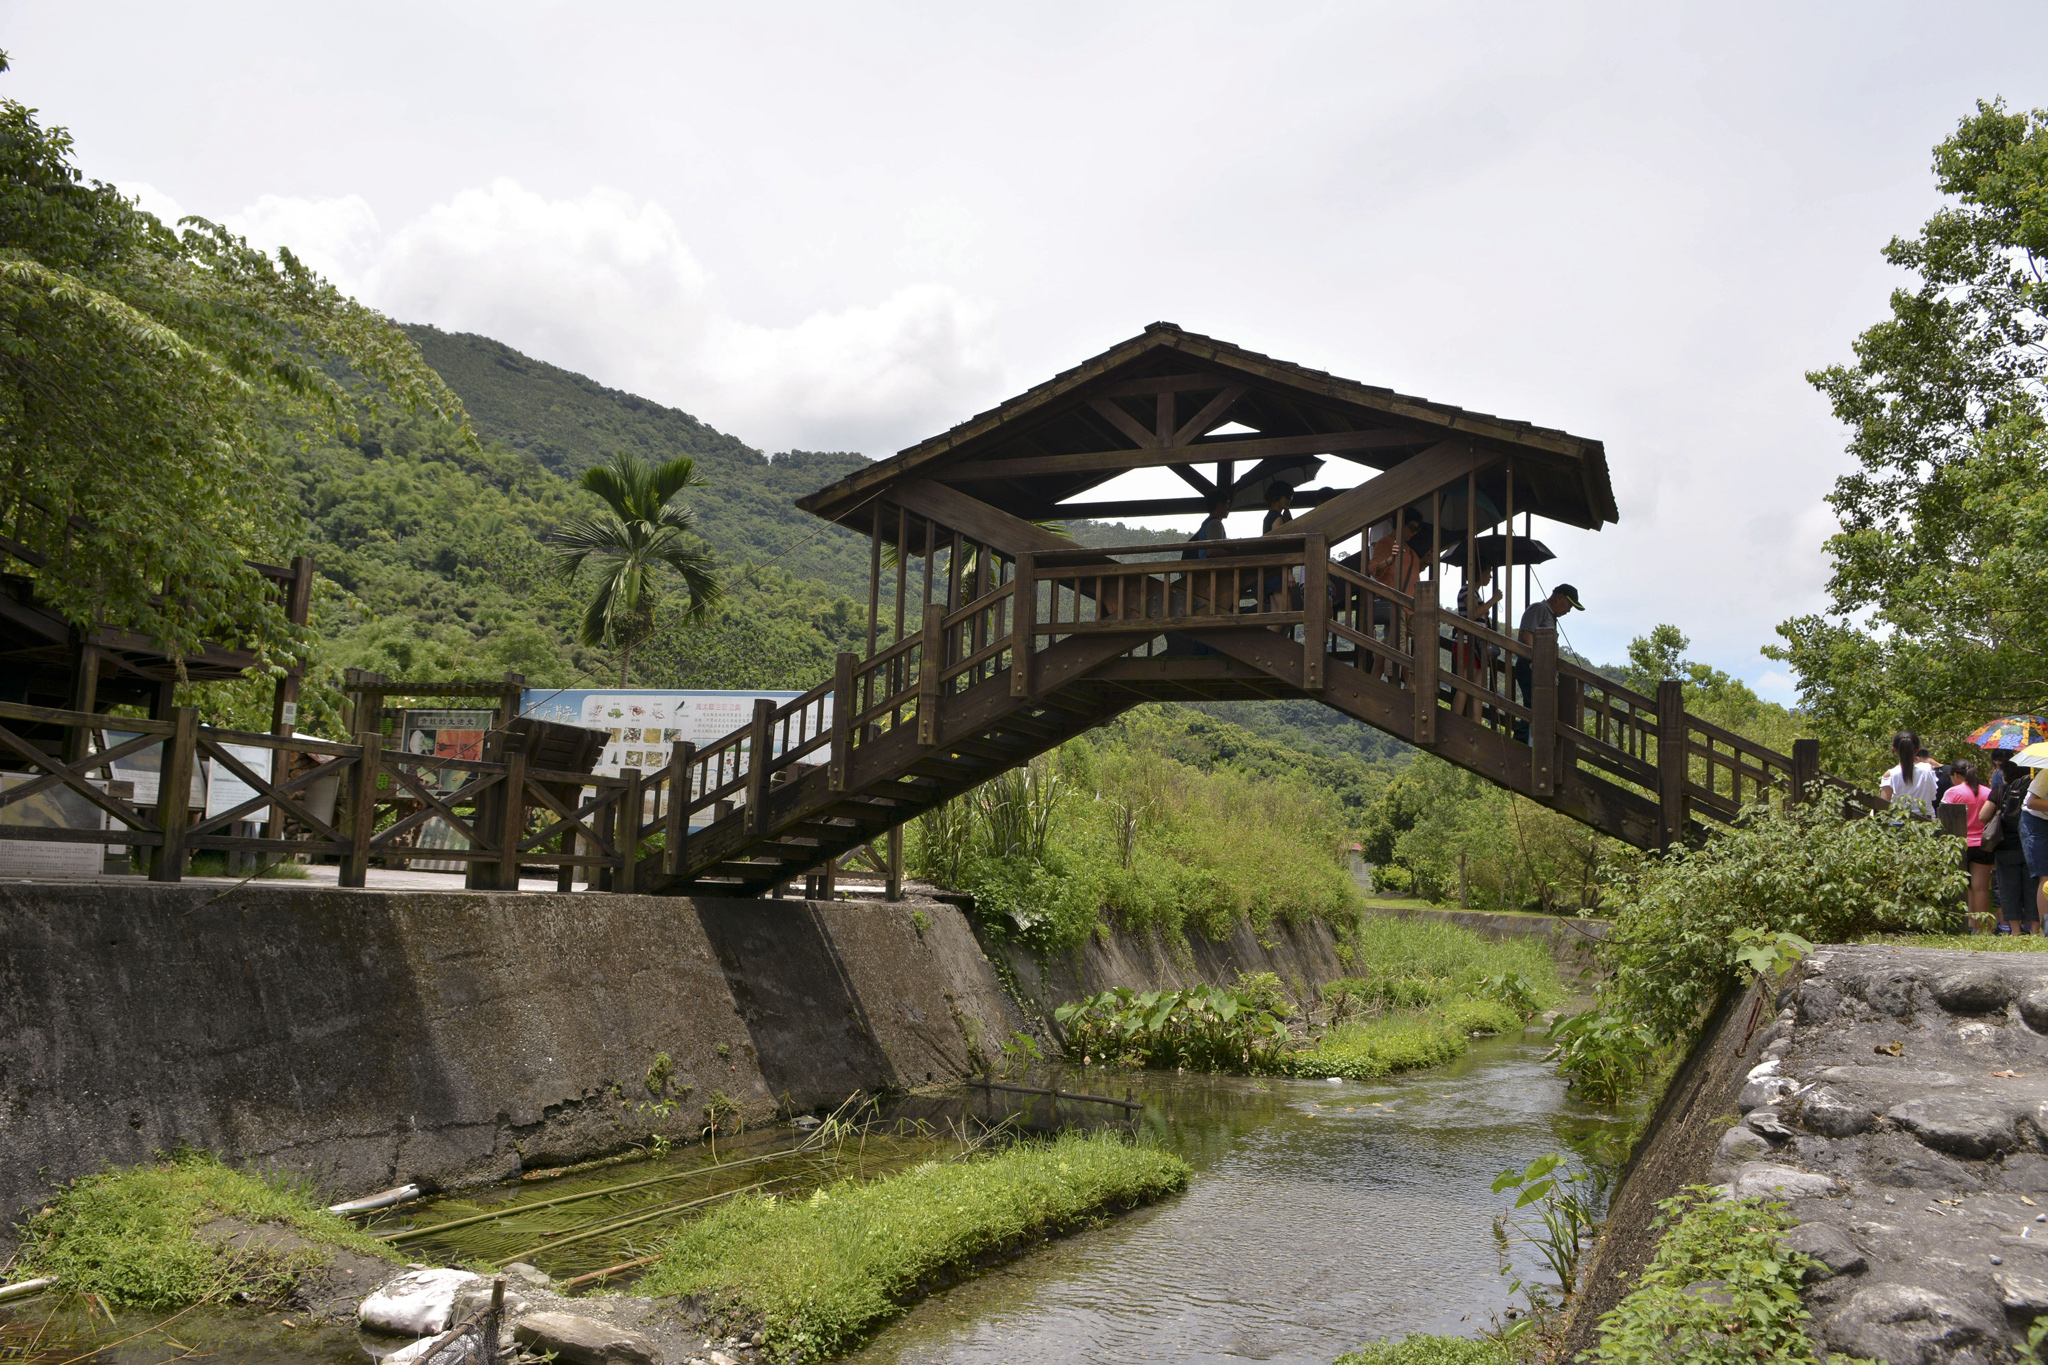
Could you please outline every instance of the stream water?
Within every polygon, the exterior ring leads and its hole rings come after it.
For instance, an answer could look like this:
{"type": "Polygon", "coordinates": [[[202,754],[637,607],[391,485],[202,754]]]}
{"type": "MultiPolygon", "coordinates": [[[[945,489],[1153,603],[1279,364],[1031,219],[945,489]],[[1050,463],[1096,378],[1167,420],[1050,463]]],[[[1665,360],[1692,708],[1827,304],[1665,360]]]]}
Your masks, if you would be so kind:
{"type": "MultiPolygon", "coordinates": [[[[1488,1189],[1495,1174],[1554,1149],[1611,1149],[1627,1118],[1571,1102],[1532,1035],[1477,1041],[1465,1058],[1441,1069],[1366,1084],[1091,1070],[1054,1077],[1066,1089],[1121,1096],[1132,1090],[1146,1106],[1128,1126],[1190,1161],[1197,1175],[1187,1194],[1052,1244],[918,1304],[854,1358],[866,1365],[1058,1361],[1175,1362],[1241,1360],[1323,1362],[1365,1340],[1417,1331],[1472,1333],[1510,1306],[1490,1222],[1504,1201],[1488,1189]]],[[[1122,1111],[1063,1099],[1055,1116],[1046,1099],[971,1091],[901,1099],[885,1115],[889,1128],[829,1153],[775,1158],[793,1142],[787,1128],[720,1147],[724,1164],[752,1155],[768,1159],[710,1169],[703,1148],[395,1211],[380,1224],[391,1231],[519,1205],[517,1214],[400,1248],[421,1261],[529,1259],[560,1279],[631,1260],[692,1200],[765,1181],[788,1193],[848,1174],[874,1175],[949,1148],[971,1121],[1021,1108],[1027,1127],[1122,1121],[1122,1111]],[[536,1202],[585,1196],[541,1210],[536,1202]]],[[[110,1339],[145,1327],[156,1315],[120,1314],[116,1324],[30,1302],[0,1310],[0,1360],[159,1362],[181,1355],[153,1332],[117,1347],[110,1339]],[[22,1350],[32,1325],[49,1321],[38,1349],[22,1350]]],[[[178,1324],[175,1344],[220,1362],[364,1362],[364,1341],[343,1327],[278,1325],[290,1317],[202,1309],[178,1324]]]]}

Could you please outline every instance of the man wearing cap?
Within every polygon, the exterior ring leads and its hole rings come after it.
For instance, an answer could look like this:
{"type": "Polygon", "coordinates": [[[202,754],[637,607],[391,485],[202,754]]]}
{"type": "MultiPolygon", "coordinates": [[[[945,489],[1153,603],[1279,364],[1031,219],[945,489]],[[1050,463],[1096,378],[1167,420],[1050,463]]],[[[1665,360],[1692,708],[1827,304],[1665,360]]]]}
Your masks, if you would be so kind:
{"type": "MultiPolygon", "coordinates": [[[[1529,603],[1519,623],[1519,639],[1527,647],[1535,644],[1534,632],[1539,629],[1556,630],[1560,619],[1574,609],[1584,609],[1575,587],[1569,584],[1559,584],[1546,600],[1529,603]]],[[[1528,656],[1517,656],[1512,667],[1522,706],[1533,706],[1533,674],[1528,656]]],[[[1514,727],[1516,741],[1529,743],[1529,722],[1518,717],[1514,727]]]]}

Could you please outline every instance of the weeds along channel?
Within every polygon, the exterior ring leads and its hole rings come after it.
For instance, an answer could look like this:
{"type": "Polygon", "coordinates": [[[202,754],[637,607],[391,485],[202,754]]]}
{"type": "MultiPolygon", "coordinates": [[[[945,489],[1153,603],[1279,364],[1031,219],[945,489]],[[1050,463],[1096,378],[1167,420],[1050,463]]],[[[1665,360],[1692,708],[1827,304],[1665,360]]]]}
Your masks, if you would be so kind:
{"type": "Polygon", "coordinates": [[[1245,974],[1233,986],[1142,992],[1117,988],[1057,1009],[1068,1061],[1126,1067],[1176,1068],[1244,1074],[1363,1080],[1443,1064],[1463,1055],[1472,1037],[1519,1033],[1534,1015],[1565,1002],[1566,994],[1547,944],[1535,939],[1489,940],[1457,925],[1432,920],[1361,916],[1349,945],[1357,973],[1296,994],[1271,973],[1245,974]]]}

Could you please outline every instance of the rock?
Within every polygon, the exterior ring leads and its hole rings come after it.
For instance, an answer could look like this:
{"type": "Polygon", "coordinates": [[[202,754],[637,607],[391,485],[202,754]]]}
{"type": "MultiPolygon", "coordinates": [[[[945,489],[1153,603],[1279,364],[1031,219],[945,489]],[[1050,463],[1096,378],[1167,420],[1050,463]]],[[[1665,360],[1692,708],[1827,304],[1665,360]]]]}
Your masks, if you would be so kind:
{"type": "Polygon", "coordinates": [[[1769,1153],[1771,1146],[1768,1140],[1748,1126],[1737,1125],[1730,1128],[1717,1143],[1713,1158],[1713,1165],[1717,1169],[1724,1165],[1733,1168],[1769,1153]]]}
{"type": "Polygon", "coordinates": [[[1750,1069],[1746,1076],[1746,1080],[1756,1080],[1781,1074],[1782,1064],[1778,1059],[1766,1059],[1750,1069]]]}
{"type": "Polygon", "coordinates": [[[1830,1224],[1806,1221],[1792,1228],[1781,1239],[1786,1247],[1811,1257],[1817,1264],[1809,1268],[1805,1278],[1810,1284],[1836,1276],[1862,1273],[1868,1266],[1868,1260],[1844,1231],[1830,1224]]]}
{"type": "Polygon", "coordinates": [[[1940,1096],[1915,1099],[1893,1106],[1886,1115],[1911,1133],[1924,1145],[1947,1154],[1967,1158],[1982,1158],[2013,1150],[2018,1144],[2012,1115],[1990,1103],[1959,1096],[1940,1096]]]}
{"type": "Polygon", "coordinates": [[[1998,1324],[1986,1320],[1958,1300],[1918,1285],[1878,1284],[1861,1289],[1823,1325],[1822,1337],[1831,1350],[1889,1362],[1893,1365],[1932,1365],[1978,1347],[1995,1347],[2003,1337],[1998,1324]]]}
{"type": "Polygon", "coordinates": [[[1838,1012],[1841,1000],[1840,993],[1834,985],[1824,980],[1808,980],[1800,985],[1796,998],[1797,1021],[1809,1024],[1826,1022],[1838,1012]]]}
{"type": "Polygon", "coordinates": [[[1971,967],[1949,972],[1935,979],[1930,988],[1936,1000],[1944,1009],[1957,1014],[1985,1014],[2003,1010],[2013,999],[2015,992],[2014,984],[1998,970],[1980,967],[1971,967]]]}
{"type": "Polygon", "coordinates": [[[1811,1131],[1832,1138],[1844,1138],[1867,1131],[1874,1123],[1876,1116],[1870,1109],[1850,1099],[1832,1086],[1823,1085],[1801,1097],[1797,1115],[1800,1123],[1811,1131]]]}
{"type": "Polygon", "coordinates": [[[1778,1075],[1768,1075],[1757,1079],[1746,1081],[1737,1099],[1737,1110],[1744,1112],[1773,1103],[1798,1089],[1800,1084],[1792,1078],[1778,1075]]]}
{"type": "Polygon", "coordinates": [[[470,1272],[446,1268],[410,1270],[381,1286],[360,1304],[357,1315],[365,1328],[390,1334],[419,1337],[446,1331],[451,1326],[454,1297],[467,1285],[483,1278],[470,1272]]]}
{"type": "Polygon", "coordinates": [[[1744,1120],[1744,1125],[1762,1136],[1775,1146],[1788,1141],[1795,1136],[1795,1132],[1784,1123],[1775,1109],[1761,1107],[1750,1112],[1744,1120]]]}
{"type": "Polygon", "coordinates": [[[1957,1040],[1965,1044],[1978,1045],[1993,1041],[1997,1036],[1997,1030],[1994,1025],[1980,1021],[1962,1024],[1956,1031],[1957,1040]]]}
{"type": "Polygon", "coordinates": [[[1911,972],[1892,972],[1881,976],[1875,975],[1865,978],[1859,983],[1861,996],[1875,1011],[1898,1018],[1904,1018],[1912,1014],[1914,1009],[1913,996],[1914,988],[1920,984],[1919,976],[1911,972]]]}
{"type": "Polygon", "coordinates": [[[2002,1304],[2010,1314],[2029,1320],[2048,1311],[2048,1281],[2031,1276],[2008,1272],[1994,1272],[1991,1278],[2000,1291],[2002,1304]]]}
{"type": "Polygon", "coordinates": [[[527,1284],[537,1288],[548,1288],[554,1284],[552,1277],[530,1264],[523,1262],[513,1262],[504,1267],[507,1277],[523,1281],[527,1284]]]}
{"type": "Polygon", "coordinates": [[[707,1358],[711,1365],[738,1365],[736,1358],[722,1351],[715,1350],[710,1352],[707,1358]]]}
{"type": "Polygon", "coordinates": [[[2019,998],[2019,1012],[2024,1022],[2038,1033],[2048,1033],[2048,982],[2042,982],[2025,991],[2019,998]]]}
{"type": "Polygon", "coordinates": [[[1735,1198],[1764,1197],[1792,1199],[1810,1197],[1828,1197],[1842,1193],[1842,1187],[1830,1177],[1771,1162],[1753,1161],[1742,1165],[1731,1186],[1735,1198]]]}
{"type": "Polygon", "coordinates": [[[594,1319],[561,1312],[541,1312],[524,1316],[514,1325],[514,1339],[538,1354],[550,1353],[572,1365],[661,1365],[662,1355],[656,1344],[643,1335],[594,1319]]]}

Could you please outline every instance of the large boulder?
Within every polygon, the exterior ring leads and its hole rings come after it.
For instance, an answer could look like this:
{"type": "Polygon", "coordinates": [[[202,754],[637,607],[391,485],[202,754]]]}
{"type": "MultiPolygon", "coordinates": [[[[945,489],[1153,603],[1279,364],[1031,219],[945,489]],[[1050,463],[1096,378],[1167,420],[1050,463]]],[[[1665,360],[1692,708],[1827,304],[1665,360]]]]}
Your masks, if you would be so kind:
{"type": "Polygon", "coordinates": [[[446,1331],[451,1326],[455,1297],[466,1287],[484,1278],[468,1271],[440,1268],[409,1271],[387,1282],[362,1301],[357,1313],[363,1326],[373,1331],[419,1338],[446,1331]]]}
{"type": "Polygon", "coordinates": [[[573,1365],[662,1365],[662,1352],[652,1340],[638,1333],[596,1319],[560,1312],[539,1312],[522,1317],[514,1326],[514,1339],[537,1354],[550,1354],[573,1365]]]}

